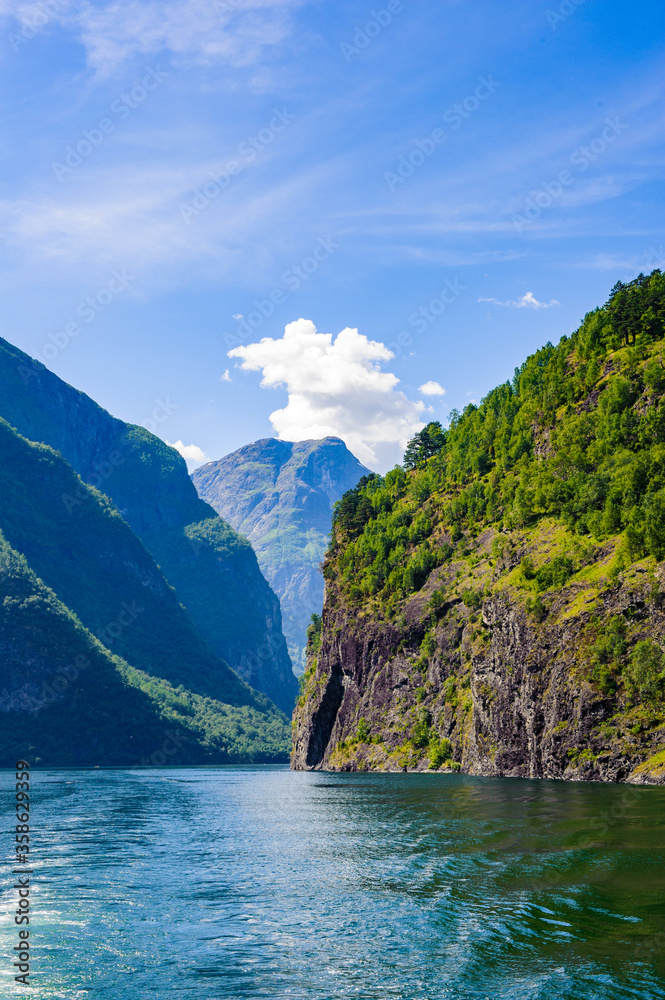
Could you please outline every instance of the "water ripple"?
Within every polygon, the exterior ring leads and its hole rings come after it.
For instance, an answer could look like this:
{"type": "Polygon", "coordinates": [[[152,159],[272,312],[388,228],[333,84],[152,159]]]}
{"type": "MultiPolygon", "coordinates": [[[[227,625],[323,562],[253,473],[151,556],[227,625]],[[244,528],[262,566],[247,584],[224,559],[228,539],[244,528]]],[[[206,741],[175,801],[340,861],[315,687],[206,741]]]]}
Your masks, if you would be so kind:
{"type": "MultiPolygon", "coordinates": [[[[98,1000],[217,1000],[223,998],[402,1000],[611,1000],[665,998],[665,846],[662,841],[665,788],[632,788],[628,807],[621,787],[550,782],[475,779],[459,775],[312,775],[271,767],[42,772],[34,775],[34,980],[41,1000],[88,997],[98,1000]],[[620,819],[608,825],[601,820],[621,801],[620,819]]],[[[0,894],[4,953],[14,946],[12,877],[6,866],[0,894]]],[[[0,970],[4,997],[23,996],[7,965],[0,970]]],[[[2,833],[9,854],[11,814],[3,812],[2,833]]],[[[4,805],[10,802],[11,775],[2,773],[4,805]]]]}

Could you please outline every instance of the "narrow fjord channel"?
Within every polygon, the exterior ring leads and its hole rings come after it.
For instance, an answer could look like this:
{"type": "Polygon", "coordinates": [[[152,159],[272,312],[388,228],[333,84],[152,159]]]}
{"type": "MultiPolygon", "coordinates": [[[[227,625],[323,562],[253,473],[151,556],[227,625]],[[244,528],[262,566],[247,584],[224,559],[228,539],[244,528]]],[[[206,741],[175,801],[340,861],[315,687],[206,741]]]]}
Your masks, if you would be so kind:
{"type": "MultiPolygon", "coordinates": [[[[93,997],[97,1000],[216,1000],[220,998],[406,1000],[573,1000],[665,997],[665,788],[478,778],[461,775],[292,773],[285,767],[224,767],[145,770],[43,771],[33,776],[34,813],[32,979],[41,1000],[93,997]]],[[[9,955],[14,944],[13,891],[7,874],[2,893],[3,951],[9,955]]],[[[2,996],[23,995],[4,963],[2,996]]],[[[12,817],[6,812],[3,827],[8,844],[12,817]]],[[[1,781],[8,790],[13,776],[3,771],[1,781]]]]}

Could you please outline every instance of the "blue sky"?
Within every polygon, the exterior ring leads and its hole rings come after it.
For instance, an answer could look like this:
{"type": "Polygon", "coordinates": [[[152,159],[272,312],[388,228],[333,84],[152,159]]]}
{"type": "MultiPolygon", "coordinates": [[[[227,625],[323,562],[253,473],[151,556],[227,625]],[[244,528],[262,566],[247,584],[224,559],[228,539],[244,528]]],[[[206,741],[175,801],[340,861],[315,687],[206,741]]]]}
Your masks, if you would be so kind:
{"type": "Polygon", "coordinates": [[[0,199],[3,335],[115,413],[213,459],[262,436],[340,433],[364,462],[382,470],[398,459],[405,439],[422,420],[441,419],[506,379],[531,350],[574,330],[586,311],[603,302],[614,282],[665,264],[663,213],[663,4],[648,0],[631,11],[614,0],[492,3],[487,0],[361,3],[354,0],[153,0],[0,2],[0,41],[4,126],[0,199]]]}

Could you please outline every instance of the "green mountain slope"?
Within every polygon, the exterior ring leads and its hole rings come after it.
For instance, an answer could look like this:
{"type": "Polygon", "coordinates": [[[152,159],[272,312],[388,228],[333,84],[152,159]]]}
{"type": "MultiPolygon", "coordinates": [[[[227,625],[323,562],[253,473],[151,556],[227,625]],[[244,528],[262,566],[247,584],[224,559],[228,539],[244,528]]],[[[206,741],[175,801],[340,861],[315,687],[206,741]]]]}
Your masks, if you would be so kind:
{"type": "Polygon", "coordinates": [[[68,464],[48,446],[27,441],[0,418],[0,528],[10,545],[25,556],[29,565],[105,646],[143,670],[232,704],[251,704],[257,700],[265,706],[268,700],[249,689],[202,641],[150,555],[104,494],[83,484],[68,464]],[[77,503],[70,507],[68,498],[77,496],[77,503]]]}
{"type": "Polygon", "coordinates": [[[665,370],[662,354],[665,325],[665,277],[656,272],[614,288],[607,304],[587,315],[577,333],[532,355],[508,382],[453,417],[448,431],[431,424],[409,445],[404,467],[366,481],[345,496],[336,509],[332,543],[324,569],[328,585],[321,633],[311,633],[310,663],[296,717],[294,767],[439,767],[447,762],[473,773],[647,781],[665,781],[665,620],[662,593],[665,588],[665,370]]]}
{"type": "Polygon", "coordinates": [[[339,438],[329,437],[318,441],[286,442],[273,439],[262,439],[244,447],[220,460],[206,464],[193,472],[192,479],[201,497],[237,530],[248,537],[256,552],[262,572],[280,598],[284,630],[295,671],[304,669],[306,631],[313,613],[320,614],[323,603],[323,581],[320,568],[329,540],[333,504],[368,471],[349,451],[339,438]]]}
{"type": "MultiPolygon", "coordinates": [[[[180,454],[144,429],[115,419],[95,403],[4,340],[0,340],[0,416],[30,441],[42,442],[57,450],[86,483],[94,486],[110,497],[122,516],[152,554],[204,642],[247,681],[266,694],[284,710],[290,712],[297,688],[281,627],[280,603],[263,577],[250,545],[226,525],[211,507],[198,498],[180,454]]],[[[73,515],[86,498],[72,492],[61,501],[73,515]]]]}
{"type": "Polygon", "coordinates": [[[276,761],[283,759],[288,742],[288,727],[276,709],[260,711],[248,706],[229,706],[188,692],[132,668],[108,651],[32,571],[24,556],[14,551],[0,532],[0,766],[12,767],[18,755],[41,766],[134,765],[276,761]]]}

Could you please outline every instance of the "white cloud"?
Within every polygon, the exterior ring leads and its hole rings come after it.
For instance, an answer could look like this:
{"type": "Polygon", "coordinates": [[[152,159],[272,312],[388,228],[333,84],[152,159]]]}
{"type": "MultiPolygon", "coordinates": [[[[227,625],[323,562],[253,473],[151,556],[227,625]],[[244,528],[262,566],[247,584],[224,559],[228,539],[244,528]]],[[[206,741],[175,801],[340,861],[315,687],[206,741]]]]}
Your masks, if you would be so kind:
{"type": "Polygon", "coordinates": [[[287,325],[282,339],[263,338],[260,342],[235,348],[227,353],[230,357],[239,358],[243,369],[263,372],[261,386],[265,388],[285,387],[288,393],[288,405],[271,413],[270,419],[280,439],[294,441],[331,436],[339,436],[361,461],[375,468],[386,468],[400,460],[407,441],[424,425],[420,415],[427,409],[422,401],[410,401],[404,393],[396,389],[399,380],[393,373],[381,371],[380,364],[393,358],[393,353],[380,342],[370,340],[355,329],[345,328],[335,338],[330,334],[318,333],[312,321],[300,319],[287,325]]]}
{"type": "Polygon", "coordinates": [[[561,304],[556,300],[552,300],[548,303],[538,301],[534,296],[532,292],[527,291],[524,296],[517,300],[500,301],[495,298],[479,298],[478,302],[489,302],[501,306],[520,308],[546,309],[561,304]]]}
{"type": "MultiPolygon", "coordinates": [[[[129,59],[155,57],[163,53],[203,63],[225,62],[236,68],[259,63],[264,50],[281,42],[291,32],[290,9],[301,5],[305,0],[216,0],[115,0],[94,4],[84,0],[72,0],[68,3],[55,6],[48,19],[69,30],[84,47],[88,64],[99,76],[108,76],[129,59]]],[[[0,4],[0,14],[12,14],[20,24],[44,23],[43,3],[19,2],[0,4]]]]}
{"type": "Polygon", "coordinates": [[[209,460],[201,448],[193,444],[185,445],[181,439],[173,443],[166,441],[167,444],[176,449],[185,460],[190,471],[209,460]]]}
{"type": "MultiPolygon", "coordinates": [[[[73,263],[78,276],[85,275],[88,281],[102,280],[110,269],[117,266],[140,270],[142,281],[146,280],[148,268],[153,268],[149,279],[168,286],[178,273],[183,281],[183,264],[197,263],[198,272],[215,281],[221,272],[227,277],[240,278],[254,290],[259,280],[274,282],[276,267],[260,253],[262,234],[285,225],[287,218],[298,229],[304,204],[316,199],[321,172],[319,168],[268,181],[266,187],[259,186],[249,167],[233,180],[236,187],[208,205],[190,226],[181,217],[179,205],[192,203],[193,193],[225,160],[223,156],[194,164],[187,153],[184,161],[147,167],[123,166],[90,174],[81,166],[76,184],[65,185],[56,193],[0,201],[0,226],[16,259],[25,269],[26,278],[34,283],[34,261],[45,260],[71,277],[73,263]],[[220,230],[220,212],[225,224],[220,230]]],[[[289,253],[280,260],[278,274],[303,258],[289,253]]],[[[230,158],[236,147],[230,144],[226,151],[230,158]]]]}
{"type": "Polygon", "coordinates": [[[231,379],[230,373],[228,369],[226,369],[222,375],[220,377],[220,381],[229,383],[232,382],[232,377],[231,379]]]}
{"type": "Polygon", "coordinates": [[[430,380],[419,387],[419,392],[428,396],[444,396],[446,391],[437,381],[430,380]]]}

